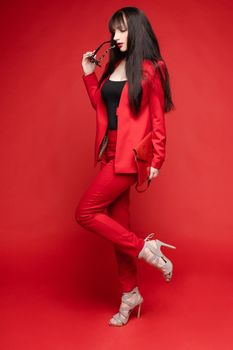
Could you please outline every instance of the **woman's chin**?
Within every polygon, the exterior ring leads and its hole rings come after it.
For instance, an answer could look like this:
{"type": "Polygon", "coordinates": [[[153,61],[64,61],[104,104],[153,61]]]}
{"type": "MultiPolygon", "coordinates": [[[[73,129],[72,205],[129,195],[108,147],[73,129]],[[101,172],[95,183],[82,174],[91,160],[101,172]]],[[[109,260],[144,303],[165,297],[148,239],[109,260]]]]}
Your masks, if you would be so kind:
{"type": "Polygon", "coordinates": [[[125,52],[126,50],[124,46],[123,46],[119,48],[121,52],[125,52]]]}

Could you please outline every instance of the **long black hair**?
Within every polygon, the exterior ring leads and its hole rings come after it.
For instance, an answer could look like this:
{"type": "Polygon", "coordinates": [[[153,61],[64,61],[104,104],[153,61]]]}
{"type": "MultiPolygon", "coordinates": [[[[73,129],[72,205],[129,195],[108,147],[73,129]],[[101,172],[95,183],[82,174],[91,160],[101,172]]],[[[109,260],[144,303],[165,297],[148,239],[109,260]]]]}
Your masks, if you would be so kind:
{"type": "Polygon", "coordinates": [[[155,68],[155,73],[159,73],[164,93],[164,112],[168,112],[175,107],[172,100],[170,87],[168,70],[165,62],[161,55],[158,41],[151,26],[151,25],[144,12],[135,7],[123,7],[115,12],[110,19],[108,25],[109,32],[111,33],[111,45],[115,45],[114,36],[114,28],[125,28],[124,19],[123,14],[126,17],[128,30],[127,51],[121,52],[117,45],[109,51],[109,60],[99,82],[99,87],[105,78],[105,77],[111,74],[114,70],[116,63],[123,58],[127,59],[125,67],[129,90],[128,94],[130,107],[135,114],[137,115],[140,109],[142,94],[141,77],[142,73],[141,68],[143,59],[149,59],[153,64],[155,68]],[[160,67],[156,63],[163,60],[164,66],[165,79],[163,78],[163,74],[160,67]]]}

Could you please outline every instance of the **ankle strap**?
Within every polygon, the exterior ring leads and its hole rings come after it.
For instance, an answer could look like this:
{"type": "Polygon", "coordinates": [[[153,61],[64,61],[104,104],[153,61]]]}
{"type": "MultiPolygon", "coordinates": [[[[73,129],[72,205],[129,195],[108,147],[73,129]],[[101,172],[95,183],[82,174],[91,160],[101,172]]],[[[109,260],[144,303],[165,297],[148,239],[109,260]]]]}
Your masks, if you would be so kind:
{"type": "Polygon", "coordinates": [[[147,241],[154,236],[154,233],[150,233],[144,240],[145,241],[147,241]]]}

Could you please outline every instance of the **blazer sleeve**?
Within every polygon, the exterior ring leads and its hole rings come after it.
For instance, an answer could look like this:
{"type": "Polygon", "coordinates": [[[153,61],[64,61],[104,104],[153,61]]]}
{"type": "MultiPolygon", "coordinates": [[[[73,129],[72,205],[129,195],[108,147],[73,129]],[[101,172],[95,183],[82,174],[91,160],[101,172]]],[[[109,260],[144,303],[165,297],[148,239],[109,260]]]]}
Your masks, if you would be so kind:
{"type": "MultiPolygon", "coordinates": [[[[98,85],[99,82],[96,74],[95,71],[87,75],[83,74],[82,76],[86,89],[92,105],[95,110],[96,110],[97,97],[98,85]]],[[[108,64],[107,62],[104,69],[104,73],[106,71],[108,64]]]]}
{"type": "MultiPolygon", "coordinates": [[[[153,154],[153,158],[151,164],[151,166],[155,168],[160,169],[165,159],[166,149],[166,130],[164,110],[165,101],[164,100],[164,93],[161,82],[160,77],[158,72],[153,72],[152,76],[150,80],[150,86],[149,101],[150,111],[152,126],[152,134],[153,154]]],[[[164,75],[164,62],[159,63],[164,75]]]]}
{"type": "Polygon", "coordinates": [[[82,77],[88,94],[92,105],[95,110],[96,108],[96,98],[97,94],[96,93],[98,89],[98,80],[95,72],[93,72],[87,75],[83,74],[82,77]]]}

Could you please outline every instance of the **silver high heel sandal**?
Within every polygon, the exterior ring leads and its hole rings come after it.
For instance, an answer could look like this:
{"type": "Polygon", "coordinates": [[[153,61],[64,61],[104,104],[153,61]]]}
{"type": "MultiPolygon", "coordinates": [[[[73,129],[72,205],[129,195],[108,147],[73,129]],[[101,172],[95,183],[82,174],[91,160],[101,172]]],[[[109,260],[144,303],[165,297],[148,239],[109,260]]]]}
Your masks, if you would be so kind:
{"type": "Polygon", "coordinates": [[[160,248],[161,246],[165,246],[174,249],[176,249],[176,247],[163,242],[157,239],[153,240],[148,240],[154,236],[154,233],[151,233],[144,239],[145,243],[142,249],[138,255],[138,259],[143,259],[142,258],[150,264],[156,267],[161,270],[162,270],[166,283],[167,282],[171,281],[173,269],[173,265],[171,261],[161,252],[160,248]]]}
{"type": "Polygon", "coordinates": [[[121,298],[121,303],[120,307],[119,312],[112,316],[112,317],[109,321],[109,325],[112,326],[121,326],[125,325],[128,321],[131,313],[136,306],[138,307],[137,318],[140,318],[141,305],[144,300],[139,291],[138,287],[136,287],[131,291],[123,294],[121,298]],[[125,303],[128,306],[124,306],[125,303]],[[133,300],[128,300],[131,299],[133,300]]]}

